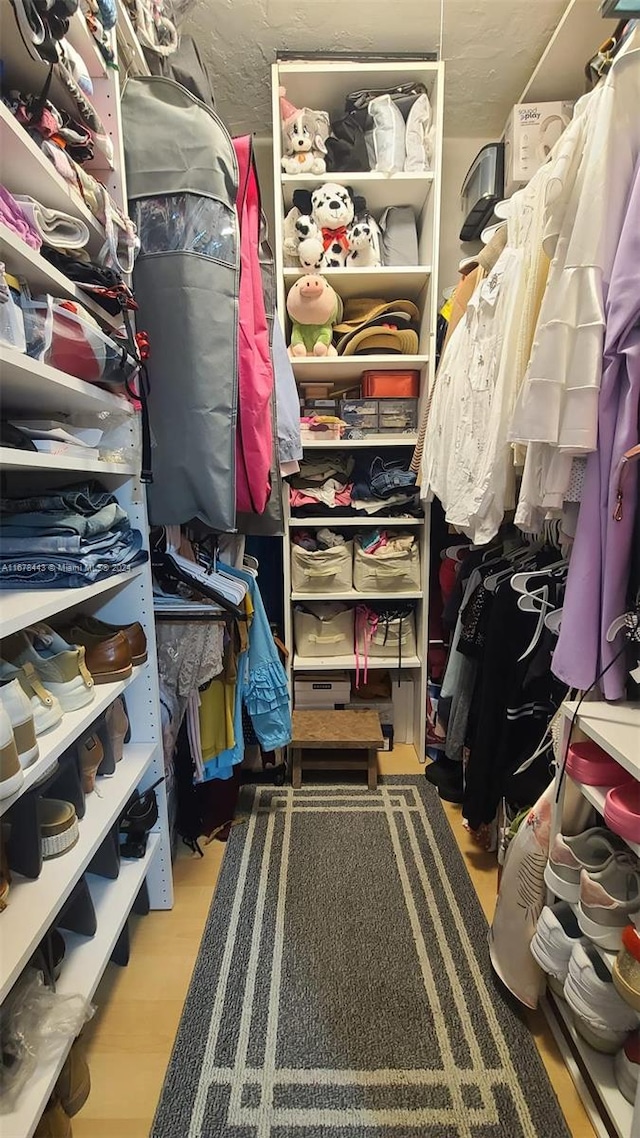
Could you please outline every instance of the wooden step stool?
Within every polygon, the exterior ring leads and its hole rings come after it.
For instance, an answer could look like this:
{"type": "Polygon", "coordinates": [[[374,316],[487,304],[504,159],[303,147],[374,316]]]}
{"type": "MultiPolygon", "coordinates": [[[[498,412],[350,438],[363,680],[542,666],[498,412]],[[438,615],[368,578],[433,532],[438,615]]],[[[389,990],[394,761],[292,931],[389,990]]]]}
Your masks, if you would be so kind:
{"type": "Polygon", "coordinates": [[[377,783],[377,752],[384,743],[378,713],[370,710],[354,711],[298,711],[293,712],[292,739],[290,744],[292,751],[292,786],[300,789],[302,782],[303,750],[330,751],[346,749],[366,752],[362,758],[343,759],[339,757],[333,760],[328,757],[303,759],[305,768],[311,770],[366,770],[368,774],[368,789],[376,790],[377,783]]]}

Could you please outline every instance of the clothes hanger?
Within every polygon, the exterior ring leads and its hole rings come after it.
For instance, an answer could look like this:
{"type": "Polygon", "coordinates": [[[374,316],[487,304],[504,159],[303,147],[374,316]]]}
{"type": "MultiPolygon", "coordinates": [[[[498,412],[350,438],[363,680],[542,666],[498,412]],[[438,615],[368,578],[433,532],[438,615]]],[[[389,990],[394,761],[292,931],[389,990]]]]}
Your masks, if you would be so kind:
{"type": "Polygon", "coordinates": [[[517,556],[508,555],[508,559],[513,558],[513,562],[509,567],[490,575],[483,580],[484,587],[491,592],[495,592],[499,584],[513,576],[516,565],[520,563],[524,566],[529,562],[535,565],[535,554],[528,546],[524,549],[519,551],[517,556]]]}
{"type": "Polygon", "coordinates": [[[564,558],[543,568],[525,572],[515,573],[511,580],[511,585],[515,592],[532,595],[531,589],[529,587],[529,582],[536,577],[552,576],[563,575],[559,571],[568,569],[568,562],[564,558]]]}
{"type": "Polygon", "coordinates": [[[629,465],[640,459],[640,443],[639,443],[624,453],[621,460],[616,497],[616,504],[613,515],[614,521],[621,521],[623,517],[623,509],[624,483],[629,465]]]}
{"type": "Polygon", "coordinates": [[[558,635],[560,631],[563,614],[563,608],[557,608],[545,616],[545,627],[555,635],[558,635]]]}

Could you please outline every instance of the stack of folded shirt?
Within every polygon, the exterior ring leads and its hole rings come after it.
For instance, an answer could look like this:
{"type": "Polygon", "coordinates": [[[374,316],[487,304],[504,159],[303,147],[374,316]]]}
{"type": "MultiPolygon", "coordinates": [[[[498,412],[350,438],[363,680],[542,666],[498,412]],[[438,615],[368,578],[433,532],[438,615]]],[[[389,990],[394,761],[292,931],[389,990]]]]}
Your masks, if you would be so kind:
{"type": "Polygon", "coordinates": [[[0,222],[16,234],[29,246],[38,252],[42,244],[42,238],[32,221],[21,207],[19,203],[5,187],[0,184],[0,222]]]}
{"type": "Polygon", "coordinates": [[[292,514],[299,517],[330,513],[332,517],[347,517],[360,514],[370,516],[379,513],[392,516],[419,516],[421,511],[415,474],[406,469],[406,458],[392,458],[385,460],[371,456],[371,452],[364,451],[355,464],[353,457],[343,452],[316,456],[301,463],[300,472],[290,479],[290,503],[292,514]]]}
{"type": "Polygon", "coordinates": [[[69,588],[85,586],[143,564],[149,556],[142,548],[142,534],[131,526],[127,515],[111,493],[96,482],[91,481],[21,498],[4,498],[0,500],[0,589],[50,588],[69,588]]]}

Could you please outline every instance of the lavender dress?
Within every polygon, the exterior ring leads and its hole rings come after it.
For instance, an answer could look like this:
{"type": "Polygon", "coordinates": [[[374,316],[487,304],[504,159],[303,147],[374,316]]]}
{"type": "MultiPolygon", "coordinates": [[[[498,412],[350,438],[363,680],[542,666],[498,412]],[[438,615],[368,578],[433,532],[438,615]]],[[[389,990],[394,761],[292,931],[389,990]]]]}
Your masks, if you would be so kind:
{"type": "Polygon", "coordinates": [[[575,540],[569,568],[561,632],[553,660],[553,672],[573,688],[588,689],[603,668],[612,665],[600,683],[606,699],[625,698],[624,654],[612,664],[622,645],[621,632],[610,645],[605,636],[612,621],[625,611],[638,485],[638,463],[627,464],[622,484],[623,498],[618,508],[622,455],[640,441],[639,413],[640,397],[640,160],[636,165],[626,215],[613,266],[606,306],[606,329],[602,380],[598,409],[598,450],[589,455],[575,540]]]}

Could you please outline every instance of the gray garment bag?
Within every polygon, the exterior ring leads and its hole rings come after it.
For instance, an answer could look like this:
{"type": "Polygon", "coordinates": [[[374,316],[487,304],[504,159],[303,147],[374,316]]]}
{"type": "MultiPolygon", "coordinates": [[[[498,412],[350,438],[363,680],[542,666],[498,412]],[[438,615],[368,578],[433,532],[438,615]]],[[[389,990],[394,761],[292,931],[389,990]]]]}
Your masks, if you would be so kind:
{"type": "Polygon", "coordinates": [[[152,76],[128,80],[121,100],[130,213],[138,228],[142,248],[135,264],[133,283],[139,310],[137,324],[149,337],[150,417],[153,481],[148,490],[150,520],[153,525],[182,524],[196,518],[218,531],[235,530],[235,426],[236,422],[239,267],[239,229],[235,206],[239,174],[231,138],[216,113],[173,80],[152,76]]]}

